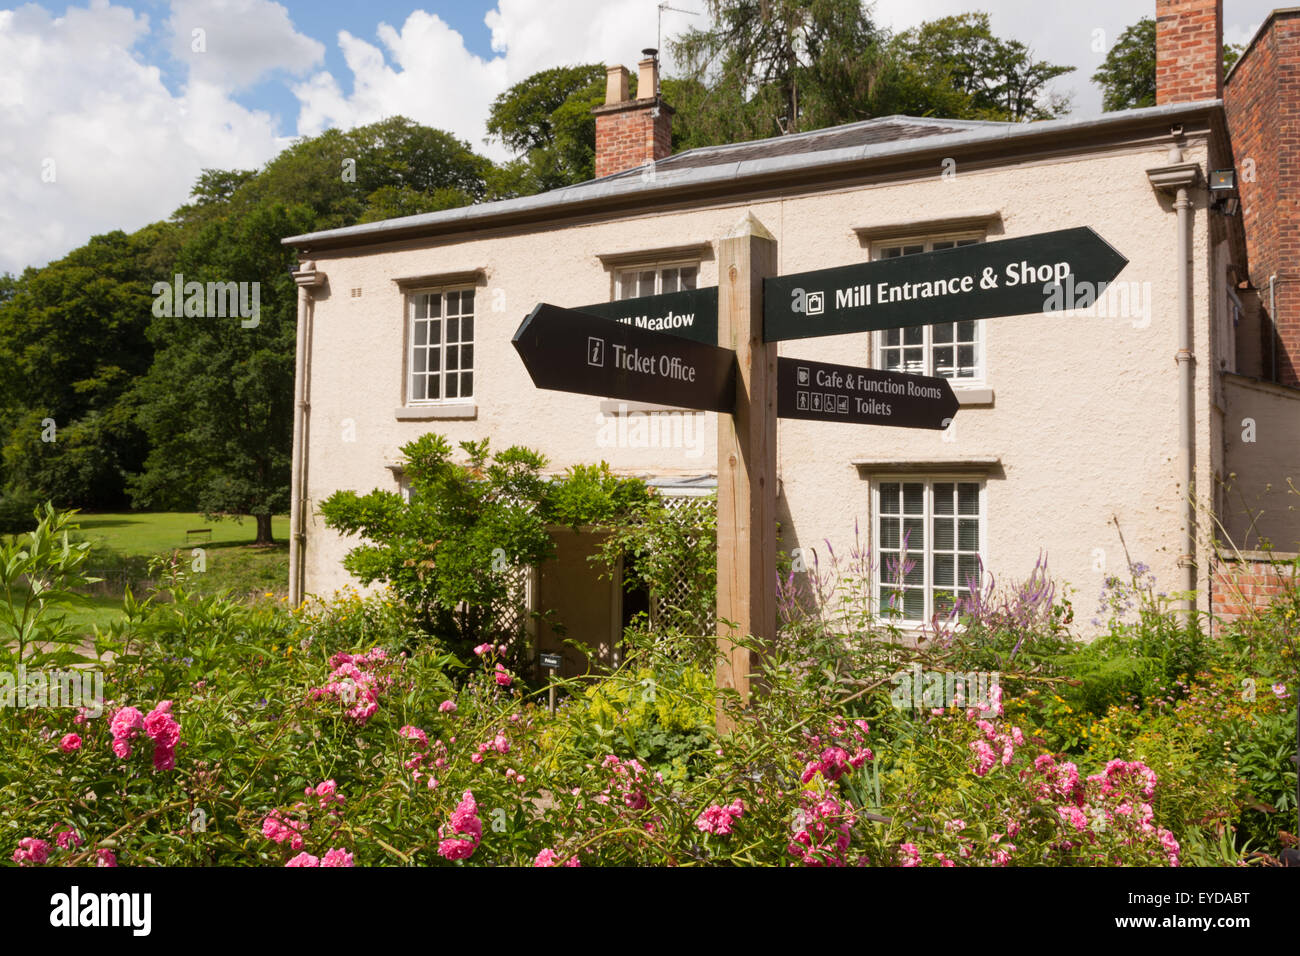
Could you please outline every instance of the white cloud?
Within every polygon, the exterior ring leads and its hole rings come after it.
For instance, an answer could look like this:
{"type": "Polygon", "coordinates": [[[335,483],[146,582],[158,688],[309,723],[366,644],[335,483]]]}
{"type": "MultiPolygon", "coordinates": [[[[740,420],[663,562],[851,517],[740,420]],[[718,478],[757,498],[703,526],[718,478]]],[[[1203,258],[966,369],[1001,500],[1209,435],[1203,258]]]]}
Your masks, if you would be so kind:
{"type": "Polygon", "coordinates": [[[281,69],[295,75],[303,74],[322,60],[326,48],[319,42],[296,31],[285,7],[269,0],[173,0],[166,26],[171,37],[169,47],[176,60],[187,65],[190,79],[235,90],[251,86],[268,73],[281,69]]]}
{"type": "MultiPolygon", "coordinates": [[[[646,0],[565,0],[543,4],[532,0],[502,0],[485,16],[496,55],[488,60],[466,50],[463,37],[437,15],[421,10],[412,12],[399,29],[382,22],[376,30],[379,46],[344,31],[337,37],[353,79],[353,92],[345,94],[336,77],[321,71],[293,87],[302,105],[297,126],[302,135],[313,135],[330,126],[349,128],[399,113],[429,125],[448,130],[497,160],[506,156],[499,144],[485,144],[485,123],[492,100],[512,84],[542,69],[563,64],[594,62],[621,62],[633,69],[642,49],[655,43],[657,5],[646,0]]],[[[664,20],[665,34],[679,28],[687,16],[669,11],[664,20]]]]}
{"type": "Polygon", "coordinates": [[[0,160],[0,271],[15,271],[59,257],[96,234],[117,229],[129,231],[166,216],[186,198],[201,168],[257,168],[285,145],[270,114],[244,108],[230,98],[226,88],[195,78],[177,95],[165,88],[159,67],[145,63],[134,51],[150,32],[149,18],[103,0],[94,0],[87,9],[71,7],[60,17],[32,4],[0,12],[0,160]]]}
{"type": "Polygon", "coordinates": [[[314,135],[329,127],[349,128],[399,114],[431,126],[448,130],[478,146],[484,135],[484,124],[492,98],[506,86],[505,60],[499,56],[488,61],[467,51],[462,37],[437,15],[415,10],[399,30],[382,22],[376,30],[383,49],[344,31],[337,37],[346,63],[353,76],[352,92],[345,94],[334,76],[320,71],[292,88],[302,104],[297,126],[301,135],[314,135]]]}

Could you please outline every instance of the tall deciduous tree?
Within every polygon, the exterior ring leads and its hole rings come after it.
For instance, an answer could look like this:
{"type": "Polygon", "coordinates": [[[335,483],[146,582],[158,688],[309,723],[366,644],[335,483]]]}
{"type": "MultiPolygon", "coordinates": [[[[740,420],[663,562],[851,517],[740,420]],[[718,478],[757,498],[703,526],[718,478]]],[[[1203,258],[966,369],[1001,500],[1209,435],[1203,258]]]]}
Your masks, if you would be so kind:
{"type": "Polygon", "coordinates": [[[598,64],[556,67],[540,71],[508,89],[493,101],[487,124],[488,133],[512,151],[516,158],[490,173],[489,181],[493,198],[534,193],[591,179],[594,175],[595,123],[592,108],[604,102],[606,68],[598,64]]]}
{"type": "Polygon", "coordinates": [[[1069,98],[1050,93],[1046,88],[1053,79],[1073,71],[1074,67],[1052,64],[1034,59],[1028,47],[1019,41],[999,38],[992,32],[988,13],[967,13],[926,22],[900,35],[895,42],[896,52],[902,60],[912,65],[936,87],[948,87],[962,95],[966,101],[960,111],[963,118],[978,118],[1016,122],[1049,119],[1069,112],[1069,98]]]}
{"type": "Polygon", "coordinates": [[[1102,65],[1092,76],[1093,82],[1101,86],[1103,93],[1103,110],[1113,111],[1152,106],[1156,104],[1156,20],[1147,16],[1126,29],[1109,51],[1102,65]]]}
{"type": "Polygon", "coordinates": [[[129,236],[119,231],[94,237],[87,244],[41,269],[28,269],[22,277],[7,284],[9,290],[0,302],[0,408],[4,413],[0,436],[3,447],[5,482],[58,504],[92,508],[120,507],[125,501],[125,476],[139,467],[144,457],[144,439],[133,422],[128,397],[133,380],[148,368],[152,352],[146,333],[149,320],[148,261],[166,226],[154,225],[129,236]]]}
{"type": "MultiPolygon", "coordinates": [[[[252,515],[257,521],[257,543],[272,543],[271,517],[288,509],[296,319],[296,288],[289,272],[293,253],[280,245],[281,238],[310,228],[311,212],[301,205],[288,209],[277,203],[209,223],[184,249],[175,267],[187,283],[235,283],[242,302],[257,308],[223,316],[205,305],[186,310],[190,296],[154,300],[157,306],[149,334],[155,349],[155,361],[136,389],[140,421],[152,443],[143,472],[130,483],[136,506],[145,508],[197,509],[210,514],[252,515]]],[[[158,281],[171,283],[173,276],[159,276],[158,281]]]]}

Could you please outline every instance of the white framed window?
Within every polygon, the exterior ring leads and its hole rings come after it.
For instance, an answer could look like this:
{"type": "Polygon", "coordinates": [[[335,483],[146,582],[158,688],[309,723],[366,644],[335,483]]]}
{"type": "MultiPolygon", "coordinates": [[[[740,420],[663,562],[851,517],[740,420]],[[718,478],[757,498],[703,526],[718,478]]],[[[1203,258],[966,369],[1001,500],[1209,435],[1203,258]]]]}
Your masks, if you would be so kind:
{"type": "Polygon", "coordinates": [[[615,289],[615,299],[620,300],[696,289],[699,271],[698,262],[682,262],[653,265],[619,270],[616,274],[615,289]]]}
{"type": "MultiPolygon", "coordinates": [[[[984,380],[984,321],[967,320],[900,329],[885,330],[874,334],[874,365],[881,369],[953,379],[955,384],[982,384],[984,380]]],[[[982,235],[966,235],[883,241],[873,247],[873,259],[880,260],[976,244],[983,241],[982,235]]]]}
{"type": "Polygon", "coordinates": [[[984,482],[967,478],[910,478],[884,479],[873,483],[876,605],[881,617],[906,625],[925,625],[936,616],[945,619],[958,601],[979,586],[982,573],[987,509],[984,482]]]}
{"type": "Polygon", "coordinates": [[[464,402],[474,397],[474,324],[475,292],[473,288],[462,289],[424,290],[409,293],[407,297],[408,321],[407,391],[406,403],[410,405],[464,402]]]}

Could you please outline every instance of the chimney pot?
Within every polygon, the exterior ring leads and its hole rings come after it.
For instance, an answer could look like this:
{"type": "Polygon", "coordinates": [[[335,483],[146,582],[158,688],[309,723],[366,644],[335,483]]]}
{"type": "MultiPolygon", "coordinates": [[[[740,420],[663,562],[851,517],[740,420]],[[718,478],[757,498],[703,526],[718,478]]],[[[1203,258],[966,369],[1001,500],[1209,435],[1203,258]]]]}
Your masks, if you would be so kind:
{"type": "Polygon", "coordinates": [[[638,99],[648,99],[656,97],[658,93],[658,59],[654,54],[658,51],[644,50],[647,56],[639,62],[638,99]]]}
{"type": "Polygon", "coordinates": [[[629,100],[629,87],[630,73],[623,65],[607,66],[607,74],[606,105],[620,104],[629,100]]]}

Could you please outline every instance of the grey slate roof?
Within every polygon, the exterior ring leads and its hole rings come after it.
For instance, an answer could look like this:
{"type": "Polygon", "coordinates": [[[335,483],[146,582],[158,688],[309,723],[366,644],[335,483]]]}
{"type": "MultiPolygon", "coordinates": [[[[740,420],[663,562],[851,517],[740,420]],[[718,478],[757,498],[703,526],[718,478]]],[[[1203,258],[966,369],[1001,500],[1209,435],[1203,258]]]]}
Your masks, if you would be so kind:
{"type": "Polygon", "coordinates": [[[482,221],[515,214],[537,214],[616,197],[645,194],[645,202],[684,186],[701,186],[726,182],[741,184],[745,179],[888,158],[904,159],[907,155],[941,148],[955,150],[985,145],[1013,146],[1020,140],[1029,141],[1080,132],[1099,132],[1143,122],[1177,123],[1185,117],[1200,116],[1223,105],[1219,99],[1114,112],[1080,119],[1069,118],[1033,123],[1006,123],[890,116],[800,134],[685,151],[655,163],[540,194],[294,236],[282,240],[283,245],[306,246],[322,241],[338,244],[375,242],[408,236],[426,227],[443,231],[474,227],[482,221]]]}

